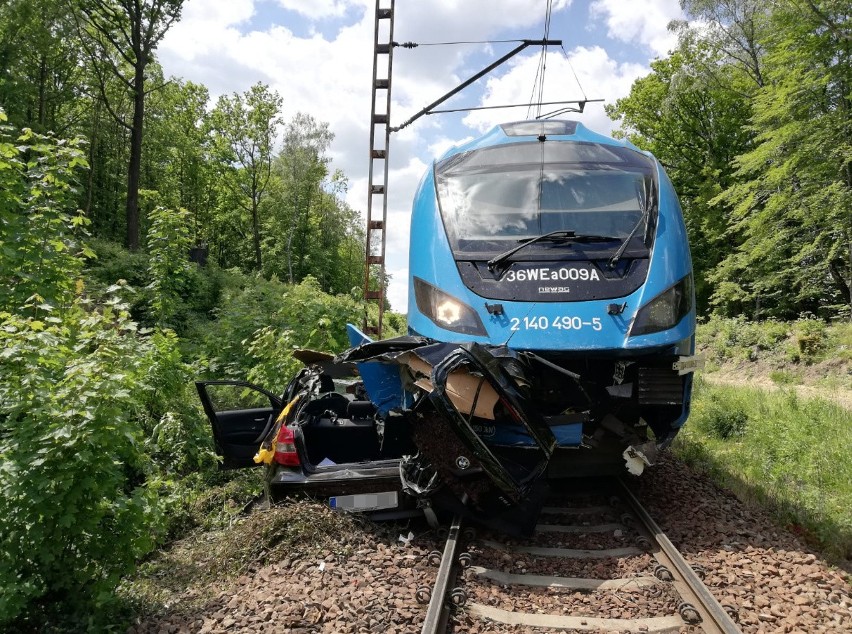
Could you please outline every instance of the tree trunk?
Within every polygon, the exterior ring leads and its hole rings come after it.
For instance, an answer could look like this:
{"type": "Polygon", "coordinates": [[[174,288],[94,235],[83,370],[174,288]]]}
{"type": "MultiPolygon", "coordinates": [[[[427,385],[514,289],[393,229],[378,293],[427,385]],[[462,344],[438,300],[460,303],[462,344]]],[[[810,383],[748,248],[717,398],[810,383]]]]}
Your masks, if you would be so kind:
{"type": "Polygon", "coordinates": [[[261,271],[262,264],[259,228],[258,208],[258,204],[254,198],[252,201],[252,221],[253,241],[255,253],[256,267],[258,271],[261,271]]]}
{"type": "Polygon", "coordinates": [[[128,183],[126,211],[127,236],[126,240],[127,246],[131,251],[139,250],[139,215],[138,202],[143,134],[144,112],[144,60],[139,60],[135,68],[134,87],[134,108],[130,147],[130,157],[128,171],[128,183]]]}
{"type": "Polygon", "coordinates": [[[45,94],[46,90],[45,86],[47,79],[47,63],[44,55],[40,55],[39,76],[38,101],[38,122],[40,131],[44,132],[46,128],[46,113],[45,102],[46,98],[45,94]]]}
{"type": "Polygon", "coordinates": [[[91,139],[89,147],[89,164],[85,210],[85,215],[91,219],[91,211],[93,195],[95,165],[95,161],[100,130],[99,131],[100,101],[95,99],[94,106],[91,139]]]}

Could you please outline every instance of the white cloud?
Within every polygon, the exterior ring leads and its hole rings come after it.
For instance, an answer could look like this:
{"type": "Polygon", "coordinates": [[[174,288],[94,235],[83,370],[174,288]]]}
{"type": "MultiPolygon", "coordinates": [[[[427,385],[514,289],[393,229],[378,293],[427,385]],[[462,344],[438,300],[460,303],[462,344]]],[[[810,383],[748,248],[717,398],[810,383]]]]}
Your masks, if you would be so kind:
{"type": "MultiPolygon", "coordinates": [[[[285,120],[301,110],[329,124],[336,137],[329,150],[333,169],[342,169],[352,183],[346,200],[355,208],[366,214],[370,93],[373,51],[374,0],[186,0],[181,21],[172,27],[157,52],[166,74],[206,84],[214,101],[222,93],[242,92],[261,80],[283,96],[285,120]],[[302,37],[285,23],[293,10],[311,23],[347,15],[350,19],[332,34],[312,28],[302,37]],[[272,23],[278,5],[288,10],[277,12],[279,25],[272,23]]],[[[543,22],[545,4],[539,0],[440,0],[428,1],[396,1],[394,41],[426,42],[539,37],[532,29],[543,22]]],[[[388,296],[395,310],[406,311],[409,216],[415,189],[430,160],[469,135],[449,118],[424,117],[411,127],[392,135],[388,210],[387,269],[393,276],[388,296]]],[[[397,124],[483,67],[481,44],[394,49],[392,121],[397,124]]],[[[605,20],[611,36],[628,42],[640,41],[658,51],[675,1],[637,0],[635,4],[596,0],[593,15],[605,20]]],[[[648,70],[640,64],[615,61],[600,47],[577,47],[568,54],[589,98],[602,97],[610,101],[628,93],[631,82],[648,70]]],[[[485,88],[483,105],[526,102],[530,96],[538,55],[518,56],[478,85],[485,88]]],[[[583,97],[560,51],[550,50],[545,100],[583,97]]],[[[498,122],[525,117],[526,109],[515,111],[483,111],[470,114],[463,120],[476,131],[498,122]]],[[[608,132],[611,127],[601,104],[589,104],[585,115],[572,115],[597,131],[608,132]]],[[[513,43],[494,44],[490,60],[513,48],[513,43]]],[[[570,5],[570,0],[555,0],[554,17],[570,5]]],[[[445,104],[471,103],[470,91],[458,101],[445,104]]]]}
{"type": "Polygon", "coordinates": [[[347,7],[354,4],[345,0],[275,0],[282,8],[296,12],[304,16],[314,20],[331,17],[339,17],[344,15],[347,7]]]}
{"type": "MultiPolygon", "coordinates": [[[[647,68],[639,64],[615,62],[602,47],[577,47],[568,53],[567,59],[562,55],[548,55],[543,101],[547,102],[572,99],[583,99],[584,95],[574,77],[575,73],[588,98],[593,99],[601,98],[610,103],[627,94],[633,81],[647,72],[647,68]]],[[[510,65],[510,70],[502,76],[490,78],[486,84],[486,92],[481,105],[488,106],[521,103],[529,99],[540,57],[536,55],[516,58],[510,65]]],[[[499,123],[526,118],[528,109],[525,105],[521,108],[502,110],[482,110],[472,112],[463,119],[467,125],[482,132],[499,123]]],[[[567,113],[558,117],[578,120],[594,131],[606,134],[611,132],[613,124],[605,114],[602,103],[588,103],[583,114],[567,113]]],[[[556,110],[559,106],[542,106],[542,113],[556,110]]]]}
{"type": "Polygon", "coordinates": [[[678,38],[666,29],[670,20],[683,18],[683,13],[680,8],[679,0],[632,0],[628,2],[621,0],[596,0],[589,6],[592,18],[602,17],[607,25],[609,37],[626,42],[638,42],[648,47],[658,56],[664,55],[674,47],[678,38]]]}
{"type": "Polygon", "coordinates": [[[232,0],[228,2],[222,2],[215,0],[195,0],[185,3],[180,20],[172,26],[160,46],[160,54],[167,58],[200,59],[207,55],[220,54],[231,47],[232,43],[238,41],[240,34],[237,26],[250,20],[254,13],[254,0],[232,0]]]}

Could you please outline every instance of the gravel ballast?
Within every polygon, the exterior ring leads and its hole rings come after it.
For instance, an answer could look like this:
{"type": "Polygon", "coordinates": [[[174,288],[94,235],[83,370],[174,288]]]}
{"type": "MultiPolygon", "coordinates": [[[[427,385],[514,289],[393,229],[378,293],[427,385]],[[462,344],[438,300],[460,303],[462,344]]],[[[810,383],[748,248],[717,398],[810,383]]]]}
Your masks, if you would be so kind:
{"type": "MultiPolygon", "coordinates": [[[[345,555],[302,556],[296,543],[285,558],[259,561],[235,579],[221,579],[214,589],[205,588],[207,600],[198,602],[199,588],[193,587],[174,597],[157,615],[147,617],[128,629],[128,634],[189,632],[218,633],[248,632],[419,633],[427,607],[415,601],[416,588],[432,584],[437,569],[426,562],[427,552],[442,546],[429,534],[421,534],[406,544],[395,536],[409,529],[375,529],[365,522],[353,528],[345,555]]],[[[743,504],[667,454],[658,465],[630,483],[643,504],[690,563],[706,569],[705,582],[721,604],[734,607],[745,634],[777,632],[852,632],[852,587],[842,572],[832,567],[791,532],[776,525],[767,513],[743,504]]],[[[473,578],[469,570],[463,576],[470,600],[503,608],[550,613],[554,605],[578,605],[577,614],[615,618],[660,615],[658,611],[671,612],[677,602],[666,588],[649,588],[642,591],[580,592],[506,588],[487,580],[473,578]]],[[[559,560],[498,552],[477,542],[469,546],[474,566],[497,568],[510,572],[610,579],[651,573],[654,561],[647,555],[601,560],[559,560]]],[[[460,610],[450,621],[453,632],[543,632],[547,630],[485,622],[460,610]]],[[[613,545],[621,537],[590,535],[578,538],[584,547],[601,538],[601,545],[613,545]]],[[[541,517],[543,523],[557,523],[557,517],[541,517]]],[[[605,512],[599,519],[612,522],[613,516],[605,512]]],[[[569,547],[572,536],[562,536],[562,543],[569,547]]]]}

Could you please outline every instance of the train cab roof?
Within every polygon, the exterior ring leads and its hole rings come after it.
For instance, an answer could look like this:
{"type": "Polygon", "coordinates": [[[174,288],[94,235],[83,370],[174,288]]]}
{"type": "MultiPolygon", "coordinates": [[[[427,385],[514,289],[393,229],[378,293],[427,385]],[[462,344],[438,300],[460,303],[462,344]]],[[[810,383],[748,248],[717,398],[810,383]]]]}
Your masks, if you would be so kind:
{"type": "Polygon", "coordinates": [[[651,156],[649,152],[644,152],[628,141],[615,139],[592,131],[579,122],[571,120],[526,120],[503,123],[495,126],[482,136],[466,143],[449,149],[439,160],[464,152],[499,145],[515,143],[528,143],[534,140],[550,139],[560,141],[570,141],[592,143],[628,148],[647,156],[651,156]]]}

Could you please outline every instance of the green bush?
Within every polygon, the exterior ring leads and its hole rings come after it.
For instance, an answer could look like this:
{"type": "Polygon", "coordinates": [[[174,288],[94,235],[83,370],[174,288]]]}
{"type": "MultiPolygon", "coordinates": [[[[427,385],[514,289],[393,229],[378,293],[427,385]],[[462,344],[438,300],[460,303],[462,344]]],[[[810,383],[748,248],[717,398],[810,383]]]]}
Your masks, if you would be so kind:
{"type": "Polygon", "coordinates": [[[135,290],[123,298],[129,304],[131,316],[143,326],[154,327],[160,323],[154,307],[158,301],[152,279],[152,269],[156,269],[160,278],[170,285],[169,316],[163,322],[188,340],[181,343],[185,350],[202,339],[215,310],[220,306],[222,290],[225,285],[233,283],[231,277],[211,262],[202,268],[186,260],[172,260],[171,265],[180,269],[179,284],[169,279],[169,271],[163,258],[152,265],[152,255],[142,252],[131,252],[118,243],[102,240],[90,240],[90,245],[95,256],[87,262],[85,273],[88,292],[96,298],[104,295],[105,290],[123,280],[122,284],[135,290]]]}
{"type": "Polygon", "coordinates": [[[149,255],[141,251],[132,252],[117,243],[99,239],[90,239],[89,244],[95,256],[87,262],[85,271],[87,281],[94,284],[94,288],[101,289],[114,285],[120,280],[124,280],[128,286],[138,289],[144,289],[149,283],[148,269],[149,265],[149,255]]]}
{"type": "Polygon", "coordinates": [[[5,624],[25,614],[28,621],[41,612],[63,606],[67,611],[83,615],[108,603],[121,576],[132,570],[137,559],[154,547],[161,519],[155,498],[145,484],[145,474],[152,468],[144,450],[143,432],[133,416],[142,368],[140,350],[146,346],[136,335],[136,327],[122,307],[114,303],[91,311],[81,302],[74,303],[62,317],[24,318],[6,313],[0,315],[0,514],[0,621],[5,624]]]}
{"type": "Polygon", "coordinates": [[[705,433],[715,438],[724,440],[743,435],[747,428],[749,416],[745,405],[737,399],[727,398],[728,399],[698,400],[693,407],[690,418],[690,424],[701,429],[705,433]]]}
{"type": "Polygon", "coordinates": [[[92,253],[79,242],[88,220],[74,209],[74,181],[77,170],[86,165],[81,140],[63,141],[26,130],[18,131],[5,124],[7,117],[0,108],[0,311],[19,311],[26,305],[32,310],[41,302],[61,309],[71,301],[82,266],[80,255],[92,253]]]}
{"type": "Polygon", "coordinates": [[[769,372],[769,377],[772,382],[778,385],[789,385],[801,383],[801,376],[792,372],[784,370],[773,370],[769,372]]]}
{"type": "Polygon", "coordinates": [[[194,387],[193,378],[200,372],[196,366],[184,362],[180,350],[180,342],[175,332],[166,330],[156,332],[150,337],[147,351],[141,362],[143,371],[138,400],[140,407],[137,416],[146,435],[146,452],[152,459],[159,477],[182,477],[198,471],[211,471],[216,465],[210,429],[194,387]]]}
{"type": "Polygon", "coordinates": [[[182,305],[182,296],[187,295],[187,288],[195,265],[187,260],[191,242],[189,231],[189,212],[184,209],[176,211],[157,206],[149,214],[148,247],[150,254],[148,272],[150,281],[147,287],[151,292],[151,308],[158,325],[174,326],[174,319],[182,305]]]}
{"type": "Polygon", "coordinates": [[[825,322],[814,318],[804,318],[796,321],[793,326],[796,342],[801,359],[808,363],[814,362],[825,347],[826,343],[826,334],[827,326],[825,322]]]}
{"type": "Polygon", "coordinates": [[[756,361],[764,352],[777,349],[780,343],[788,339],[790,328],[789,324],[775,320],[748,322],[744,317],[726,318],[713,315],[704,323],[699,325],[696,335],[697,347],[713,361],[722,362],[733,360],[756,361]]]}
{"type": "Polygon", "coordinates": [[[388,311],[384,313],[383,332],[382,338],[390,338],[407,334],[407,316],[404,314],[388,311]]]}
{"type": "Polygon", "coordinates": [[[323,292],[315,279],[309,276],[298,285],[291,286],[275,279],[267,280],[260,277],[244,276],[232,271],[229,276],[240,283],[223,289],[222,307],[215,311],[216,319],[208,328],[204,343],[204,355],[210,359],[208,370],[210,376],[218,378],[228,377],[246,379],[250,368],[257,368],[251,373],[257,381],[273,381],[264,385],[275,390],[289,380],[289,374],[300,366],[290,358],[295,347],[337,352],[349,347],[344,325],[348,322],[359,323],[362,306],[350,295],[330,295],[323,292]]]}

